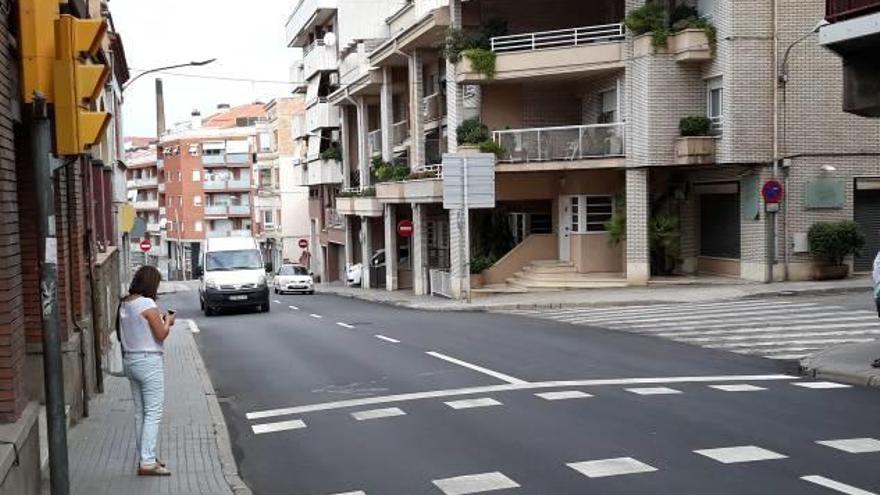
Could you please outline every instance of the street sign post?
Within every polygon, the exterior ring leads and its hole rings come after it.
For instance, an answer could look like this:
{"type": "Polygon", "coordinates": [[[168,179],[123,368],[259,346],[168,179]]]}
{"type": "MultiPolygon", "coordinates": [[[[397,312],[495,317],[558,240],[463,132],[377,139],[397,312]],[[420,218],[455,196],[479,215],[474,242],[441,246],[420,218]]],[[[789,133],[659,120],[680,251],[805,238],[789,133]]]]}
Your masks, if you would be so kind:
{"type": "Polygon", "coordinates": [[[304,239],[300,239],[298,242],[298,246],[303,249],[306,249],[308,246],[308,240],[304,239]]]}
{"type": "Polygon", "coordinates": [[[412,236],[414,231],[413,222],[409,220],[404,219],[399,222],[397,228],[398,234],[402,237],[408,238],[412,236]]]}
{"type": "Polygon", "coordinates": [[[148,239],[142,239],[140,242],[139,246],[142,252],[147,252],[151,250],[152,246],[151,241],[148,239]]]}

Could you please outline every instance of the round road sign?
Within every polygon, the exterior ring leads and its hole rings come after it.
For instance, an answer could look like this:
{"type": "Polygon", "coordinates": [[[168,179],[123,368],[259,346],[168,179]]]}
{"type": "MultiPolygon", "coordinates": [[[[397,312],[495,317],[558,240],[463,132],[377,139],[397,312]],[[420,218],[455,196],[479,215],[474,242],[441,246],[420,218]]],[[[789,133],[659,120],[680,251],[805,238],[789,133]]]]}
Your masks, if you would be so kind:
{"type": "Polygon", "coordinates": [[[397,230],[399,235],[403,237],[412,237],[414,229],[413,228],[413,222],[410,220],[401,220],[398,224],[397,230]]]}
{"type": "Polygon", "coordinates": [[[304,239],[300,239],[298,242],[298,246],[303,249],[307,248],[309,243],[308,244],[308,240],[304,239]]]}
{"type": "Polygon", "coordinates": [[[152,247],[151,241],[148,239],[142,239],[139,244],[141,251],[146,252],[150,251],[152,247]]]}
{"type": "Polygon", "coordinates": [[[773,204],[778,203],[782,200],[783,194],[783,186],[778,180],[768,180],[764,185],[762,189],[762,195],[766,203],[773,204]]]}

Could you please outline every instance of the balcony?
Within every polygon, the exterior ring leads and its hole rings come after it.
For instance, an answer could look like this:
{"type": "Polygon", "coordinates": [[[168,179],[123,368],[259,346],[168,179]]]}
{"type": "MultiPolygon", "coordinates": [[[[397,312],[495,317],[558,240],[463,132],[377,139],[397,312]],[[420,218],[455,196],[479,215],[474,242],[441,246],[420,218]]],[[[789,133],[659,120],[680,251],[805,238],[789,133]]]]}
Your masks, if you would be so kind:
{"type": "Polygon", "coordinates": [[[157,163],[157,169],[160,170],[164,170],[164,161],[163,159],[159,159],[156,163],[157,163]]]}
{"type": "Polygon", "coordinates": [[[146,225],[146,229],[148,232],[155,233],[159,233],[160,231],[160,226],[158,222],[148,222],[146,225]]]}
{"type": "Polygon", "coordinates": [[[333,71],[337,70],[338,61],[335,46],[326,46],[321,40],[317,40],[305,50],[303,62],[303,76],[306,81],[312,78],[316,73],[324,71],[333,71]]]}
{"type": "Polygon", "coordinates": [[[622,158],[625,153],[625,127],[623,123],[583,125],[494,131],[493,135],[494,141],[504,149],[498,162],[505,163],[564,162],[553,169],[580,168],[580,166],[568,166],[564,163],[594,159],[622,158]]]}
{"type": "Polygon", "coordinates": [[[826,0],[826,19],[830,22],[837,22],[877,12],[880,12],[880,0],[826,0]]]}
{"type": "Polygon", "coordinates": [[[225,154],[219,154],[211,155],[203,154],[201,159],[203,166],[207,167],[212,166],[225,165],[226,161],[226,157],[225,154]]]}
{"type": "Polygon", "coordinates": [[[250,205],[229,205],[228,208],[229,216],[251,216],[252,209],[250,205]]]}
{"type": "Polygon", "coordinates": [[[207,180],[202,183],[203,190],[207,192],[242,191],[250,190],[251,186],[250,178],[226,180],[207,180]]]}
{"type": "Polygon", "coordinates": [[[337,0],[300,0],[294,9],[285,26],[287,43],[289,47],[301,47],[305,45],[308,31],[313,27],[324,23],[331,17],[337,8],[337,0]]]}
{"type": "Polygon", "coordinates": [[[205,205],[204,208],[204,217],[228,217],[228,210],[227,205],[205,205]]]}
{"type": "Polygon", "coordinates": [[[334,160],[318,160],[307,163],[307,186],[313,186],[327,184],[336,184],[341,183],[343,179],[341,162],[334,160]]]}
{"type": "Polygon", "coordinates": [[[164,193],[166,189],[165,184],[166,183],[159,183],[158,186],[158,192],[160,193],[164,193]]]}
{"type": "Polygon", "coordinates": [[[680,165],[698,165],[711,164],[715,163],[715,158],[717,137],[711,136],[690,136],[676,139],[675,146],[675,164],[680,165]]]}
{"type": "Polygon", "coordinates": [[[865,117],[880,117],[880,92],[878,88],[877,54],[880,50],[880,0],[827,0],[826,6],[828,24],[819,30],[819,44],[839,54],[843,63],[843,111],[865,117]]]}
{"type": "Polygon", "coordinates": [[[207,232],[207,238],[230,237],[252,237],[252,232],[248,229],[232,229],[228,230],[211,230],[207,232]]]}
{"type": "Polygon", "coordinates": [[[382,133],[381,129],[377,129],[368,133],[368,147],[370,156],[380,155],[382,152],[382,133]]]}
{"type": "MultiPolygon", "coordinates": [[[[339,214],[344,216],[375,217],[382,217],[384,214],[384,207],[375,196],[357,196],[339,197],[336,198],[336,209],[339,214]]],[[[360,189],[355,189],[348,192],[361,193],[360,189]]]]}
{"type": "Polygon", "coordinates": [[[420,179],[380,183],[376,184],[376,198],[383,203],[403,204],[408,203],[442,203],[443,199],[443,180],[439,176],[435,178],[420,179]]]}
{"type": "Polygon", "coordinates": [[[229,180],[227,182],[227,190],[249,190],[251,187],[251,182],[249,177],[244,178],[229,180]]]}
{"type": "Polygon", "coordinates": [[[242,165],[246,166],[250,164],[251,153],[227,153],[225,163],[230,166],[235,165],[242,165]]]}
{"type": "Polygon", "coordinates": [[[325,211],[326,228],[344,228],[344,218],[336,209],[332,208],[326,208],[325,211]]]}
{"type": "Polygon", "coordinates": [[[311,103],[306,110],[307,122],[307,131],[314,132],[324,128],[336,128],[340,126],[338,110],[332,105],[328,103],[326,98],[318,98],[311,103]]]}
{"type": "Polygon", "coordinates": [[[430,122],[442,119],[446,114],[445,96],[440,93],[434,93],[434,94],[424,97],[422,101],[422,113],[426,122],[430,122]]]}
{"type": "MultiPolygon", "coordinates": [[[[518,34],[495,37],[491,39],[491,48],[497,55],[495,80],[502,81],[522,80],[540,77],[568,77],[574,75],[582,75],[597,71],[624,68],[624,26],[620,24],[606,24],[569,29],[518,34]]],[[[487,83],[486,77],[473,69],[467,57],[463,57],[457,68],[456,81],[460,83],[487,83]]]]}
{"type": "Polygon", "coordinates": [[[151,200],[137,200],[132,203],[136,210],[158,210],[159,208],[158,199],[153,199],[151,200]]]}
{"type": "Polygon", "coordinates": [[[410,129],[408,120],[404,120],[399,122],[394,123],[392,129],[393,129],[393,133],[392,146],[397,147],[403,145],[406,140],[409,139],[409,135],[410,129]]]}
{"type": "Polygon", "coordinates": [[[304,73],[304,66],[302,61],[298,61],[291,65],[289,73],[289,79],[292,83],[292,87],[291,91],[294,93],[305,93],[308,85],[304,73]]]}
{"type": "Polygon", "coordinates": [[[303,166],[303,161],[299,159],[294,159],[292,179],[293,186],[308,186],[308,174],[305,166],[303,166]]]}

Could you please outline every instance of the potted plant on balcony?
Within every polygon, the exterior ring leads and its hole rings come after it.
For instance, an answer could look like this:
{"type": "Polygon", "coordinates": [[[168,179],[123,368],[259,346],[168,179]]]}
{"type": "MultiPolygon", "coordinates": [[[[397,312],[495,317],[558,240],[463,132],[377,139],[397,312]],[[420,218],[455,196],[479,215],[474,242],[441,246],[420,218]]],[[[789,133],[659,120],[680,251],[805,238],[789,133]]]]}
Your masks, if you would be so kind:
{"type": "Polygon", "coordinates": [[[712,58],[716,41],[716,30],[713,24],[700,16],[695,8],[687,5],[676,5],[667,16],[667,7],[658,1],[650,1],[643,6],[630,12],[624,22],[627,27],[636,37],[634,44],[635,57],[659,53],[674,53],[678,62],[704,61],[712,58]]]}
{"type": "Polygon", "coordinates": [[[811,255],[819,261],[813,267],[813,279],[818,280],[835,280],[847,277],[849,272],[849,265],[845,264],[845,259],[850,256],[859,254],[865,243],[865,237],[855,222],[846,220],[831,222],[816,222],[810,229],[808,233],[809,246],[811,255]]]}
{"type": "Polygon", "coordinates": [[[693,115],[681,119],[679,124],[680,136],[675,143],[676,164],[705,164],[714,162],[715,150],[715,137],[711,135],[712,122],[707,116],[693,115]]]}
{"type": "Polygon", "coordinates": [[[470,152],[493,153],[499,158],[504,151],[500,145],[492,140],[489,128],[477,118],[472,118],[464,121],[457,127],[456,131],[457,141],[462,152],[470,152]]]}
{"type": "Polygon", "coordinates": [[[334,143],[320,153],[321,160],[328,161],[342,161],[342,149],[338,144],[334,143]]]}
{"type": "Polygon", "coordinates": [[[476,72],[488,80],[492,80],[495,76],[496,64],[496,55],[491,49],[491,41],[493,37],[506,35],[508,31],[507,22],[503,19],[495,17],[489,19],[480,27],[479,31],[465,31],[455,28],[450,28],[447,34],[443,51],[445,58],[454,64],[458,64],[464,56],[470,67],[463,67],[458,72],[476,72]]]}

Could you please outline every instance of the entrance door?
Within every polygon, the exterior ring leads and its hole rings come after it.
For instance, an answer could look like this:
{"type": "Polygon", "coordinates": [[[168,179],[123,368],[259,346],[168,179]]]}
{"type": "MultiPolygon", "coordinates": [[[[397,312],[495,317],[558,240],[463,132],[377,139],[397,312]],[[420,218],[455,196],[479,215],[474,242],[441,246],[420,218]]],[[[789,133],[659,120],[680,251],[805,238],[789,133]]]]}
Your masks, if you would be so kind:
{"type": "Polygon", "coordinates": [[[573,226],[573,218],[576,223],[579,213],[579,205],[577,196],[560,196],[559,205],[559,259],[563,261],[571,261],[571,234],[573,226]]]}
{"type": "Polygon", "coordinates": [[[871,272],[874,258],[880,250],[880,179],[869,180],[861,179],[856,182],[854,209],[854,220],[859,226],[866,239],[866,244],[862,251],[862,256],[857,256],[854,261],[854,272],[871,272]]]}

